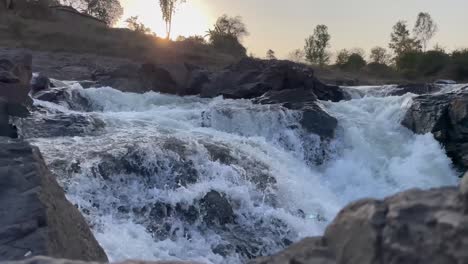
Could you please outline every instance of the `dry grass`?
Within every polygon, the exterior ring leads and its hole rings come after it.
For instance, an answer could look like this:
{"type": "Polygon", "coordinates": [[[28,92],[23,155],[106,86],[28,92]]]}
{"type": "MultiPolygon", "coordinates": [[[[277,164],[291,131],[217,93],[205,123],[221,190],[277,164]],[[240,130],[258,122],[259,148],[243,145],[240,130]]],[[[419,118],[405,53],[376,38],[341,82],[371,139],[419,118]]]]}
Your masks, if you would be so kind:
{"type": "Polygon", "coordinates": [[[0,14],[0,46],[8,48],[25,48],[43,51],[56,51],[82,53],[90,53],[99,55],[133,59],[133,60],[160,63],[187,62],[211,68],[220,68],[237,60],[230,55],[218,52],[208,45],[197,43],[174,42],[155,37],[134,32],[127,29],[121,29],[107,28],[88,25],[72,25],[53,21],[24,19],[10,14],[0,14]]]}

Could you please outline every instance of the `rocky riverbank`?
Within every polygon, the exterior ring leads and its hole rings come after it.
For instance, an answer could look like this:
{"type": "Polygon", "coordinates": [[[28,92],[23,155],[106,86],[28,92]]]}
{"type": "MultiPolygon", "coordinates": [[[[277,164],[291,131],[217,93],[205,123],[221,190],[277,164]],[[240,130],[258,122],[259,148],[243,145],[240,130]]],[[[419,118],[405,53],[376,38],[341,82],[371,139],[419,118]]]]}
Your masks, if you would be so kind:
{"type": "MultiPolygon", "coordinates": [[[[321,84],[310,68],[287,61],[268,61],[245,59],[222,70],[217,71],[200,68],[192,65],[170,65],[142,64],[121,60],[94,59],[93,63],[80,56],[67,58],[66,63],[51,59],[41,59],[39,65],[31,56],[14,53],[0,62],[0,168],[1,209],[0,261],[20,260],[39,255],[80,260],[104,262],[108,259],[94,237],[82,215],[65,197],[64,193],[47,167],[38,149],[22,139],[14,139],[20,134],[23,138],[73,136],[97,134],[106,124],[97,118],[76,113],[74,118],[67,117],[36,120],[28,116],[30,111],[42,111],[39,106],[32,106],[28,92],[34,98],[64,106],[68,109],[87,112],[92,104],[87,97],[69,90],[59,82],[49,80],[49,77],[61,78],[60,67],[67,78],[83,81],[83,86],[111,86],[125,92],[143,93],[153,91],[182,95],[198,95],[211,98],[219,96],[235,99],[251,99],[253,103],[278,106],[301,113],[300,124],[308,133],[317,134],[324,143],[334,139],[339,121],[323,108],[323,101],[337,102],[351,99],[351,93],[340,87],[321,84]],[[32,77],[34,71],[40,71],[41,75],[32,77]],[[19,125],[19,131],[12,123],[19,125]]],[[[252,263],[461,263],[468,262],[468,256],[465,251],[468,231],[468,176],[463,180],[460,188],[450,187],[427,190],[410,190],[381,200],[367,199],[353,203],[342,210],[327,229],[323,237],[308,238],[273,256],[252,260],[252,263]]],[[[403,125],[417,133],[432,133],[445,148],[449,156],[461,171],[468,169],[468,145],[468,104],[466,87],[459,87],[453,91],[426,86],[422,87],[397,87],[396,92],[411,92],[421,95],[412,99],[412,104],[403,120],[403,125]]],[[[162,203],[152,208],[153,218],[161,221],[179,214],[186,218],[202,218],[203,224],[224,226],[237,223],[233,209],[236,205],[221,192],[210,190],[196,202],[201,208],[197,213],[162,203]]],[[[110,158],[99,166],[98,175],[105,176],[107,170],[135,171],[136,164],[125,163],[126,155],[120,160],[110,158]]],[[[198,178],[189,178],[195,171],[183,167],[176,183],[183,186],[197,182],[198,178]]],[[[230,150],[221,146],[211,146],[220,163],[230,163],[230,150]]],[[[20,264],[39,263],[43,264],[76,263],[50,259],[32,259],[20,264]]],[[[256,249],[243,247],[232,250],[243,251],[248,257],[256,249]]],[[[145,157],[137,156],[135,162],[143,163],[145,157]]],[[[185,146],[179,152],[188,152],[185,146]]],[[[130,209],[119,206],[123,212],[130,209]]],[[[239,238],[233,237],[233,241],[239,242],[239,238]]],[[[139,171],[144,176],[148,171],[139,171]]]]}

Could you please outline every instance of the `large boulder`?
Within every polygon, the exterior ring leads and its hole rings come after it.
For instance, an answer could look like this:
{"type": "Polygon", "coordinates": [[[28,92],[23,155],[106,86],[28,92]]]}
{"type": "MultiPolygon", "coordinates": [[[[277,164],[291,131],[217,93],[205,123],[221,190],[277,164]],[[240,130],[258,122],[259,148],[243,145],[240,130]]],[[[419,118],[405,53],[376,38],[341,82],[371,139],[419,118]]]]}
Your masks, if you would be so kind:
{"type": "Polygon", "coordinates": [[[317,101],[317,95],[311,90],[303,88],[298,88],[294,89],[288,89],[277,91],[270,91],[253,101],[264,104],[279,104],[289,109],[301,111],[302,115],[300,122],[303,128],[307,130],[308,132],[316,134],[325,139],[333,138],[338,124],[337,119],[326,112],[317,101]]]}
{"type": "Polygon", "coordinates": [[[345,94],[340,87],[325,85],[315,78],[313,70],[309,67],[289,61],[271,60],[261,60],[249,58],[244,58],[239,62],[228,67],[215,75],[209,83],[205,84],[201,91],[201,96],[206,97],[214,97],[222,95],[227,98],[241,99],[239,98],[248,99],[258,97],[269,91],[277,91],[302,88],[308,90],[312,90],[318,99],[337,102],[346,98],[345,94]]]}
{"type": "Polygon", "coordinates": [[[6,261],[21,260],[27,257],[42,255],[80,260],[107,261],[106,255],[94,237],[84,219],[77,209],[67,200],[63,191],[47,167],[38,149],[20,140],[9,139],[2,137],[0,141],[0,203],[1,207],[0,214],[0,261],[6,261]]]}
{"type": "Polygon", "coordinates": [[[323,237],[313,238],[308,238],[275,255],[255,260],[250,263],[265,264],[294,263],[299,264],[311,263],[336,264],[403,264],[426,263],[468,263],[468,215],[467,178],[459,189],[452,187],[447,187],[425,191],[416,189],[401,193],[382,200],[367,199],[355,202],[343,209],[327,229],[323,237]]]}
{"type": "Polygon", "coordinates": [[[28,96],[30,89],[30,83],[32,76],[32,56],[29,54],[20,54],[18,55],[12,56],[9,58],[0,58],[0,96],[12,103],[18,103],[23,104],[31,102],[28,96]]]}
{"type": "Polygon", "coordinates": [[[115,69],[103,71],[96,71],[93,75],[93,80],[97,82],[97,86],[108,86],[126,92],[137,92],[139,93],[151,91],[157,91],[165,93],[177,93],[177,83],[172,77],[169,71],[152,63],[146,63],[141,65],[135,64],[128,64],[119,66],[115,69]]]}
{"type": "Polygon", "coordinates": [[[468,169],[468,91],[429,95],[425,95],[414,98],[413,103],[402,122],[403,125],[416,133],[423,134],[428,133],[432,133],[437,140],[443,144],[447,152],[448,156],[452,158],[453,162],[462,169],[468,169]]]}
{"type": "Polygon", "coordinates": [[[0,136],[3,136],[15,138],[17,135],[15,127],[10,124],[10,116],[23,117],[29,113],[26,107],[31,104],[31,100],[28,95],[29,91],[29,84],[32,76],[31,67],[32,59],[30,55],[26,54],[20,54],[6,58],[0,58],[0,136]]]}

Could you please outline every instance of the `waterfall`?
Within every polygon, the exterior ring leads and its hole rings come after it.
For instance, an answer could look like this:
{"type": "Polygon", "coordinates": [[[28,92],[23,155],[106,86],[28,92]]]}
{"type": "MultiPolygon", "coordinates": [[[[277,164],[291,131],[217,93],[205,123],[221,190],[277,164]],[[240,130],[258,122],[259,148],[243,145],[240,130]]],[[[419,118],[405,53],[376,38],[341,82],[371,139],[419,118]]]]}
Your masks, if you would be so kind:
{"type": "Polygon", "coordinates": [[[68,104],[35,101],[36,110],[30,122],[62,122],[71,117],[70,126],[79,124],[83,129],[74,130],[71,135],[49,135],[29,133],[27,123],[20,125],[20,131],[39,147],[50,167],[67,193],[68,199],[78,206],[91,226],[96,237],[113,262],[130,258],[152,260],[188,260],[206,263],[240,263],[249,258],[273,253],[305,237],[320,235],[342,207],[348,203],[361,198],[381,198],[406,189],[416,187],[424,189],[456,184],[457,178],[443,149],[432,135],[416,135],[399,124],[414,95],[384,97],[383,87],[377,92],[369,87],[350,91],[355,99],[336,103],[321,102],[326,110],[338,119],[339,125],[335,139],[327,141],[302,129],[300,123],[301,113],[275,105],[257,105],[248,100],[208,99],[167,95],[151,92],[144,94],[123,93],[109,87],[83,89],[75,82],[68,87],[88,100],[88,111],[74,109],[68,104]]]}

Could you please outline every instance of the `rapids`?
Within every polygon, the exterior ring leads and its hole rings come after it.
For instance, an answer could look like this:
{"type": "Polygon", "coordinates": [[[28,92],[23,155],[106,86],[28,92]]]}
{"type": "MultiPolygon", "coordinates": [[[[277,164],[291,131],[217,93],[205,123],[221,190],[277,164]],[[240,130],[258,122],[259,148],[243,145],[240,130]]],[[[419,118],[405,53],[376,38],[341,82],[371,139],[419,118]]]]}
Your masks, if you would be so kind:
{"type": "Polygon", "coordinates": [[[384,97],[384,93],[365,87],[352,90],[353,100],[336,103],[321,102],[323,108],[340,121],[336,139],[323,143],[318,136],[306,133],[300,126],[301,113],[273,105],[256,105],[249,100],[205,99],[194,97],[182,97],[155,93],[137,94],[123,93],[109,87],[83,89],[76,83],[70,83],[70,89],[77,91],[90,102],[88,112],[72,110],[67,104],[56,104],[36,100],[35,105],[41,110],[34,113],[36,119],[79,115],[103,121],[103,127],[81,135],[28,138],[34,145],[38,146],[72,202],[83,212],[96,237],[112,261],[128,259],[163,260],[188,260],[206,263],[243,263],[245,259],[273,253],[304,237],[321,235],[340,209],[350,202],[365,197],[381,198],[412,187],[427,188],[457,184],[457,178],[450,161],[437,141],[430,135],[416,135],[399,124],[414,95],[384,97]],[[209,200],[208,193],[215,197],[214,201],[209,200]]]}

